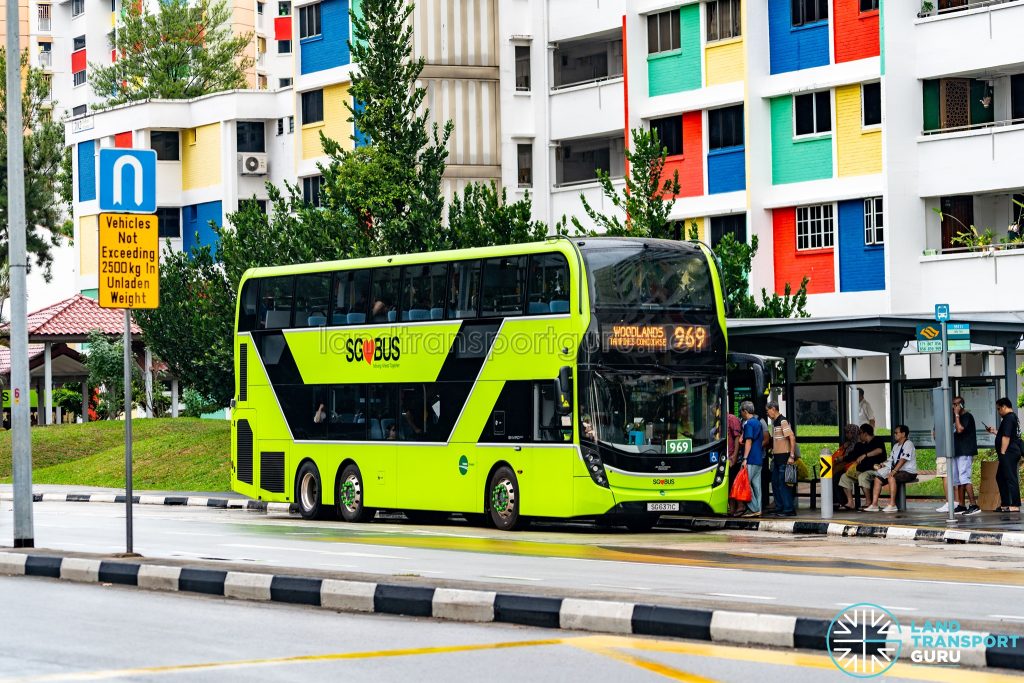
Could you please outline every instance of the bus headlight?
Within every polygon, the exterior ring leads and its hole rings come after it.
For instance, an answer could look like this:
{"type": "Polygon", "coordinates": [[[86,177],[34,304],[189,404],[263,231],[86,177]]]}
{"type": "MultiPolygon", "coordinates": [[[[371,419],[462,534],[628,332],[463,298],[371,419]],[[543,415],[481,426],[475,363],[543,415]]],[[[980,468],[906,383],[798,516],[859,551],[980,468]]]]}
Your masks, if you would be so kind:
{"type": "Polygon", "coordinates": [[[607,488],[609,485],[603,463],[598,452],[590,449],[584,448],[582,452],[583,459],[588,472],[595,484],[607,488]]]}
{"type": "Polygon", "coordinates": [[[727,459],[723,455],[720,459],[715,472],[715,477],[713,483],[713,488],[722,484],[726,476],[726,471],[727,459]]]}

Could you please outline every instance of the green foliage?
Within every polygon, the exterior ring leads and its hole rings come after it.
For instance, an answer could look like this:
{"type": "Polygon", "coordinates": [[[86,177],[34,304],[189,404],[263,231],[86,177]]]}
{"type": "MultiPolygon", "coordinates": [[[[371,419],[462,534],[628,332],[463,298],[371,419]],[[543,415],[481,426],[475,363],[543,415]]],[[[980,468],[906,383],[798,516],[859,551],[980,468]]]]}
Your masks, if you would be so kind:
{"type": "MultiPolygon", "coordinates": [[[[1024,407],[1024,391],[1022,391],[1017,400],[1018,407],[1024,407]]],[[[1024,378],[1024,365],[1017,368],[1017,374],[1024,378]]]]}
{"type": "MultiPolygon", "coordinates": [[[[52,112],[48,99],[50,95],[49,76],[38,68],[30,67],[27,50],[21,54],[22,76],[22,108],[24,131],[24,168],[27,250],[35,265],[43,269],[44,279],[50,281],[53,256],[52,249],[72,237],[72,223],[65,219],[65,209],[70,209],[70,176],[64,165],[65,160],[70,160],[69,151],[65,149],[63,124],[52,120],[52,112]]],[[[0,262],[7,264],[9,247],[8,224],[8,190],[6,80],[0,80],[0,262]]],[[[6,70],[6,51],[0,48],[0,71],[6,70]]]]}
{"type": "Polygon", "coordinates": [[[579,231],[614,236],[646,237],[671,239],[675,237],[673,224],[669,220],[672,204],[668,201],[680,193],[681,188],[676,170],[667,178],[663,177],[667,150],[660,143],[657,132],[634,128],[631,132],[633,142],[632,149],[626,149],[625,154],[630,171],[622,191],[616,190],[607,170],[599,169],[597,175],[603,194],[613,207],[627,216],[625,222],[616,215],[607,216],[594,209],[582,193],[580,197],[585,212],[593,224],[599,229],[595,232],[587,230],[576,217],[571,220],[579,231]]]}
{"type": "Polygon", "coordinates": [[[80,388],[77,385],[69,384],[54,389],[52,395],[53,404],[64,412],[77,416],[81,415],[82,409],[82,396],[80,388]]]}
{"type": "Polygon", "coordinates": [[[188,387],[182,393],[182,401],[184,408],[183,416],[197,418],[203,415],[217,411],[223,406],[223,404],[206,396],[194,388],[188,387]]]}
{"type": "MultiPolygon", "coordinates": [[[[932,208],[941,220],[948,218],[959,224],[959,230],[951,238],[951,243],[955,246],[965,247],[970,250],[974,250],[990,248],[997,244],[1006,247],[1014,248],[1024,245],[1024,237],[1021,233],[1021,220],[1019,216],[1016,222],[1009,225],[1007,229],[1007,235],[996,239],[996,233],[991,227],[982,231],[973,224],[967,225],[958,218],[950,214],[945,214],[938,208],[932,208]]],[[[1012,200],[1019,208],[1024,209],[1024,204],[1016,200],[1012,200]]]]}
{"type": "Polygon", "coordinates": [[[252,34],[236,35],[232,28],[232,8],[223,0],[161,0],[153,11],[148,3],[127,2],[123,6],[120,23],[115,34],[113,49],[119,54],[117,60],[110,65],[90,64],[90,83],[96,93],[108,95],[101,108],[147,99],[189,99],[216,92],[247,87],[246,71],[254,65],[253,58],[244,54],[252,39],[252,34]]]}
{"type": "Polygon", "coordinates": [[[148,347],[167,364],[171,372],[183,385],[192,387],[224,406],[232,398],[234,385],[232,345],[235,291],[225,276],[224,270],[214,259],[211,248],[207,245],[194,249],[192,253],[172,253],[169,244],[165,249],[160,275],[161,304],[159,308],[135,311],[135,319],[143,331],[143,338],[148,347]]]}
{"type": "MultiPolygon", "coordinates": [[[[83,361],[88,371],[88,385],[101,387],[97,413],[100,419],[115,419],[124,413],[124,345],[119,337],[115,342],[95,329],[88,337],[89,349],[83,361]]],[[[132,406],[145,402],[145,390],[141,371],[136,363],[132,363],[131,369],[132,377],[132,406]]]]}
{"type": "MultiPolygon", "coordinates": [[[[465,188],[462,197],[455,196],[448,208],[448,228],[446,248],[462,248],[523,243],[543,240],[549,235],[546,223],[532,220],[532,201],[528,191],[522,199],[509,204],[505,188],[498,190],[496,183],[471,183],[465,188]]],[[[555,234],[566,234],[564,223],[555,227],[555,234]]]]}

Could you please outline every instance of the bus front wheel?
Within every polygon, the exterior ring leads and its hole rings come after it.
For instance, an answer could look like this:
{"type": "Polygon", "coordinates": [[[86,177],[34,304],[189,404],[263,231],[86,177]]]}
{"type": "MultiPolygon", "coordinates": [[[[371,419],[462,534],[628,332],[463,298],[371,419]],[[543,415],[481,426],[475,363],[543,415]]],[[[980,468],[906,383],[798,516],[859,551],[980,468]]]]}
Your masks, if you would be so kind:
{"type": "Polygon", "coordinates": [[[364,491],[363,482],[359,468],[354,464],[349,464],[343,470],[338,482],[338,489],[336,493],[336,505],[339,514],[344,521],[356,523],[367,522],[373,519],[376,510],[364,506],[364,491]]]}
{"type": "Polygon", "coordinates": [[[518,481],[512,469],[507,466],[501,466],[493,473],[488,484],[488,503],[487,507],[492,524],[499,530],[513,530],[521,523],[519,512],[519,501],[518,481]]]}

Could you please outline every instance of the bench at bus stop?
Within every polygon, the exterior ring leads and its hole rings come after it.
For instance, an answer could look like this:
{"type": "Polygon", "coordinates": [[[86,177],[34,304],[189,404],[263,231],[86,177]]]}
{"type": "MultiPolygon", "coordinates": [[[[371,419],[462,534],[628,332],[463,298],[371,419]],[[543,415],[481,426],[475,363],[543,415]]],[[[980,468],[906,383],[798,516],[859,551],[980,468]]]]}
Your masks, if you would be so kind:
{"type": "MultiPolygon", "coordinates": [[[[810,509],[817,509],[817,500],[819,496],[818,487],[821,482],[819,465],[814,465],[811,472],[811,478],[797,481],[796,492],[796,498],[809,497],[810,509]],[[801,484],[808,484],[806,491],[801,491],[801,484]]],[[[932,479],[936,476],[934,472],[918,472],[914,480],[905,483],[897,482],[896,505],[900,511],[906,511],[906,485],[914,483],[918,483],[932,479]]],[[[855,482],[853,490],[855,507],[860,509],[862,493],[860,485],[855,482]]]]}

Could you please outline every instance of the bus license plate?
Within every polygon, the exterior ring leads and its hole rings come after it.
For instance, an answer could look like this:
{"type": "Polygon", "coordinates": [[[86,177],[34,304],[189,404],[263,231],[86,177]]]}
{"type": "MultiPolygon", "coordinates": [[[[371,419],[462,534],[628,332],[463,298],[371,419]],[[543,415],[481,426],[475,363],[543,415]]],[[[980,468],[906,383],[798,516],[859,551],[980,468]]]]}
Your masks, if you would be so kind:
{"type": "Polygon", "coordinates": [[[652,512],[666,512],[670,511],[675,512],[679,511],[679,502],[649,502],[647,505],[647,511],[652,512]]]}

